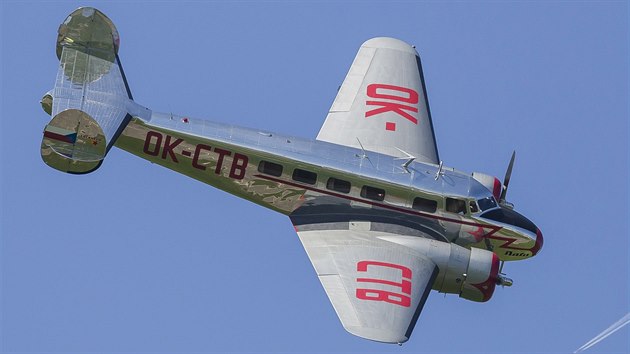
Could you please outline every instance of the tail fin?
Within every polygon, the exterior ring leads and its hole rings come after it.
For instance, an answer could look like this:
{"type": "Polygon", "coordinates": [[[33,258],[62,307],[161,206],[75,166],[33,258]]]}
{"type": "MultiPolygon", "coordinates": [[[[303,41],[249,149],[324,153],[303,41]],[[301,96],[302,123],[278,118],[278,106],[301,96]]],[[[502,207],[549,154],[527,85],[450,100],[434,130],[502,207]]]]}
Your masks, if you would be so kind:
{"type": "Polygon", "coordinates": [[[43,108],[53,117],[44,130],[41,148],[42,158],[46,164],[60,171],[77,174],[89,173],[97,169],[116,140],[131,118],[127,111],[133,100],[118,58],[119,35],[111,20],[98,10],[87,6],[73,11],[60,26],[57,41],[57,53],[60,63],[54,89],[45,95],[42,101],[43,108]]]}

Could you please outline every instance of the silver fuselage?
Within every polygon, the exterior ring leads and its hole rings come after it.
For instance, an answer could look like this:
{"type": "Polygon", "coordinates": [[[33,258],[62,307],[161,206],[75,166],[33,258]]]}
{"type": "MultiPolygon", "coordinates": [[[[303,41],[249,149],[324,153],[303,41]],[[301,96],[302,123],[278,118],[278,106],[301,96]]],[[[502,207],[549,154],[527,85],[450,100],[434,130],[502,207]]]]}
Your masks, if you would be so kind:
{"type": "Polygon", "coordinates": [[[140,157],[281,213],[289,215],[297,230],[305,228],[326,228],[335,223],[353,221],[371,222],[371,227],[405,235],[427,237],[468,247],[490,248],[503,260],[517,260],[531,257],[537,252],[536,231],[484,218],[469,205],[479,199],[492,198],[492,193],[469,175],[450,168],[414,161],[403,167],[408,158],[399,158],[330,143],[287,136],[261,130],[251,129],[169,114],[155,113],[130,101],[133,118],[116,142],[116,146],[140,157]],[[466,210],[459,213],[446,211],[445,198],[452,198],[466,201],[466,210]],[[436,201],[436,211],[423,211],[412,208],[416,197],[436,201]],[[295,179],[292,172],[296,168],[316,174],[316,180],[306,183],[295,179]],[[337,191],[328,185],[330,177],[351,183],[350,191],[337,191]],[[385,191],[384,199],[367,197],[361,192],[364,185],[385,191]],[[282,167],[281,173],[267,173],[259,168],[262,160],[282,167]],[[308,213],[300,212],[308,206],[308,213]]]}

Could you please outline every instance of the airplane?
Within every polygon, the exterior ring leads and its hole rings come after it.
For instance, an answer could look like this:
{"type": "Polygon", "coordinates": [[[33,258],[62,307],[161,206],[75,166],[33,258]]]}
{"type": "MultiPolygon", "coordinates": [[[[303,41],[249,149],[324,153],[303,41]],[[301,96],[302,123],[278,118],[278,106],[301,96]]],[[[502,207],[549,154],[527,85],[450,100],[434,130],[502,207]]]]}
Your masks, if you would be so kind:
{"type": "Polygon", "coordinates": [[[118,56],[120,37],[112,21],[98,9],[84,6],[72,12],[59,27],[56,50],[60,63],[54,88],[43,96],[41,106],[52,118],[44,128],[40,156],[49,167],[71,174],[86,174],[97,170],[113,146],[232,194],[288,216],[343,327],[353,335],[379,342],[401,344],[409,339],[431,289],[482,303],[491,299],[496,286],[511,286],[513,281],[502,273],[504,262],[533,258],[543,246],[541,230],[505,199],[515,157],[513,152],[504,180],[482,173],[467,173],[445,166],[439,157],[420,58],[414,47],[398,39],[382,37],[370,39],[362,44],[315,140],[307,139],[154,111],[135,102],[118,56]]]}

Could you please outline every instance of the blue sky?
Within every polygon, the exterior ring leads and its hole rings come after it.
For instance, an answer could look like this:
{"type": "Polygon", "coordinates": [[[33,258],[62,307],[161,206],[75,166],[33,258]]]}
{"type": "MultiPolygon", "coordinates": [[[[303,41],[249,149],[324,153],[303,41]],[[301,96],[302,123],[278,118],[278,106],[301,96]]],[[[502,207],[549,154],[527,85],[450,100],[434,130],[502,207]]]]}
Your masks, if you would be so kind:
{"type": "MultiPolygon", "coordinates": [[[[0,352],[174,352],[291,352],[570,353],[629,312],[628,173],[628,5],[625,1],[421,2],[169,2],[52,2],[6,1],[0,2],[1,26],[0,164],[1,172],[1,295],[0,352]],[[374,36],[393,36],[416,45],[422,60],[440,155],[445,164],[466,171],[479,171],[502,177],[513,149],[518,153],[508,196],[518,210],[534,221],[545,234],[545,247],[534,259],[506,264],[504,271],[516,282],[512,288],[498,288],[490,302],[480,304],[432,291],[410,341],[401,347],[366,341],[344,332],[287,218],[113,148],[97,172],[83,176],[66,175],[46,167],[38,154],[43,128],[50,118],[39,108],[40,97],[53,86],[58,63],[54,52],[57,27],[73,9],[84,4],[99,8],[113,20],[121,35],[120,56],[136,101],[153,109],[314,138],[361,43],[374,36]]],[[[630,351],[628,326],[586,352],[623,353],[630,351]]]]}

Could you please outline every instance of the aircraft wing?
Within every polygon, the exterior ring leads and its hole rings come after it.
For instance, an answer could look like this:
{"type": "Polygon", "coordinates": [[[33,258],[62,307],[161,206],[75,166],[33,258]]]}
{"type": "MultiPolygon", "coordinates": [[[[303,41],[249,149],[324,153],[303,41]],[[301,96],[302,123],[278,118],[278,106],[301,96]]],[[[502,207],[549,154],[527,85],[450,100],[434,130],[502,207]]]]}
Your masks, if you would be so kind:
{"type": "Polygon", "coordinates": [[[391,38],[375,38],[367,41],[361,46],[320,130],[316,140],[360,148],[399,157],[406,157],[402,150],[424,162],[439,164],[439,159],[419,54],[413,47],[402,41],[391,38]]]}
{"type": "Polygon", "coordinates": [[[426,257],[416,253],[412,249],[367,235],[367,231],[347,230],[318,230],[298,231],[298,235],[337,314],[346,330],[357,336],[376,341],[391,343],[402,343],[408,340],[430,291],[438,271],[436,265],[426,257]]]}

